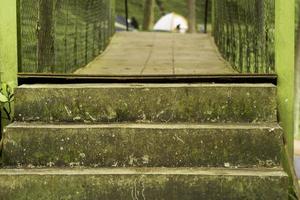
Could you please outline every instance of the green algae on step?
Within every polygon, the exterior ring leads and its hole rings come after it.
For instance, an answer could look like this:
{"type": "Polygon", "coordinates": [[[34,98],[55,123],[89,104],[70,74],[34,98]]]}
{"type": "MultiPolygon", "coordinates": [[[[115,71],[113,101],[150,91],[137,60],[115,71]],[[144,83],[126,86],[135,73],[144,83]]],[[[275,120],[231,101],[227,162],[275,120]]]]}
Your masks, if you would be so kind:
{"type": "Polygon", "coordinates": [[[208,200],[223,199],[284,199],[288,198],[287,188],[288,186],[288,177],[283,171],[271,170],[234,170],[185,168],[181,169],[155,168],[144,168],[140,169],[72,169],[64,170],[60,169],[30,170],[0,170],[0,200],[25,200],[29,199],[40,200],[48,200],[67,199],[78,200],[87,199],[91,200],[98,199],[106,200],[121,199],[182,200],[188,200],[204,199],[208,200]]]}
{"type": "Polygon", "coordinates": [[[4,136],[3,160],[6,165],[13,166],[32,166],[46,167],[65,166],[69,167],[76,166],[103,167],[192,167],[196,166],[207,167],[227,167],[231,168],[242,167],[279,167],[281,159],[281,148],[283,144],[282,131],[278,125],[269,124],[261,125],[205,124],[200,125],[186,124],[114,124],[94,125],[83,124],[79,125],[65,124],[57,124],[23,123],[18,122],[7,127],[4,136]]]}
{"type": "Polygon", "coordinates": [[[27,85],[19,87],[16,91],[16,121],[23,121],[64,122],[72,122],[107,123],[113,122],[156,123],[178,123],[182,122],[197,123],[214,122],[212,123],[225,122],[239,122],[243,123],[277,122],[276,87],[270,84],[134,84],[76,84],[74,85],[27,85]]]}

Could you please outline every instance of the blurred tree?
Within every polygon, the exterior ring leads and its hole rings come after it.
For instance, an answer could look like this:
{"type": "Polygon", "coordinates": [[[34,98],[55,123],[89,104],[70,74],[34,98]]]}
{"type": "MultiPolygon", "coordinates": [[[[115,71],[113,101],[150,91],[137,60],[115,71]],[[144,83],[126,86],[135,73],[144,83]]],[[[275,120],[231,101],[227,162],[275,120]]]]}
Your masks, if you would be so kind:
{"type": "Polygon", "coordinates": [[[195,33],[196,31],[196,0],[187,0],[188,12],[188,22],[189,28],[188,32],[191,33],[195,33]]]}
{"type": "Polygon", "coordinates": [[[152,28],[154,21],[154,0],[145,0],[144,9],[144,15],[143,30],[150,30],[152,28]]]}
{"type": "Polygon", "coordinates": [[[166,14],[165,11],[164,5],[162,1],[160,0],[154,0],[156,1],[156,5],[158,6],[161,16],[165,15],[166,14]]]}

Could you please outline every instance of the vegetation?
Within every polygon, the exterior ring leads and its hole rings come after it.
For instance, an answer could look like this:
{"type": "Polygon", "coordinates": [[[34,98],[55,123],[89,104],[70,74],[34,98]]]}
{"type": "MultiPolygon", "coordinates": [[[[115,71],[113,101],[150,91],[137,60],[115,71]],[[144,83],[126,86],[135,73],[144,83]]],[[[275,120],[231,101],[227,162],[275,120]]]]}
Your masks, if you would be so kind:
{"type": "MultiPolygon", "coordinates": [[[[166,13],[173,12],[175,12],[186,17],[187,19],[188,15],[188,11],[187,2],[186,0],[161,0],[163,6],[166,13]]],[[[144,10],[144,0],[128,0],[129,6],[129,15],[130,17],[134,17],[138,20],[139,24],[142,24],[143,20],[144,10]]],[[[204,20],[204,10],[205,0],[198,0],[196,1],[197,7],[196,11],[197,15],[197,24],[203,24],[204,20]]],[[[116,0],[116,14],[121,16],[125,16],[124,12],[125,14],[124,0],[116,0]]],[[[163,15],[157,5],[155,5],[155,20],[153,21],[156,21],[163,15]]]]}
{"type": "MultiPolygon", "coordinates": [[[[7,125],[13,121],[13,110],[12,106],[14,99],[14,95],[12,87],[8,84],[4,83],[0,83],[0,153],[1,155],[3,141],[2,140],[2,134],[4,126],[7,125]]],[[[1,167],[1,163],[0,161],[0,165],[1,167]]]]}
{"type": "Polygon", "coordinates": [[[14,100],[14,95],[12,87],[5,83],[1,83],[0,96],[0,110],[4,110],[3,111],[5,115],[3,116],[1,116],[1,120],[8,120],[10,123],[12,120],[12,105],[11,105],[14,100]]]}
{"type": "Polygon", "coordinates": [[[96,1],[76,0],[72,3],[69,1],[42,1],[31,0],[27,1],[21,1],[19,9],[20,41],[20,72],[56,73],[70,73],[81,67],[85,66],[88,62],[92,60],[104,50],[108,43],[113,30],[113,20],[110,19],[114,17],[112,1],[108,0],[96,1]]]}

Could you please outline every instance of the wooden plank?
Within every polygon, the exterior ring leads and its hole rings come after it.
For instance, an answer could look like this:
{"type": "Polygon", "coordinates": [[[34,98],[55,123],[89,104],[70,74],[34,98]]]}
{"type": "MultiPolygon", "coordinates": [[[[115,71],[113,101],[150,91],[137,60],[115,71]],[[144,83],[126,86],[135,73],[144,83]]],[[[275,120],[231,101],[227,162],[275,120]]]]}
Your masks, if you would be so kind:
{"type": "Polygon", "coordinates": [[[235,72],[221,56],[211,40],[210,36],[206,34],[188,34],[164,33],[154,33],[140,32],[136,33],[120,32],[115,34],[109,46],[104,53],[91,62],[86,66],[75,71],[76,74],[83,74],[114,75],[118,76],[123,75],[158,75],[165,74],[169,75],[190,74],[230,74],[235,72]]]}

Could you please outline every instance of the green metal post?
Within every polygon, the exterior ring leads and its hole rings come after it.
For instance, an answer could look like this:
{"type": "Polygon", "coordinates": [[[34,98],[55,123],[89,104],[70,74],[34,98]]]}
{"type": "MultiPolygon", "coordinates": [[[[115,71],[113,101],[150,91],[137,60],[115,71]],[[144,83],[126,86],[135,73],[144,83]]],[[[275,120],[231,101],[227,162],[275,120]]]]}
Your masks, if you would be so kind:
{"type": "Polygon", "coordinates": [[[17,4],[16,0],[1,0],[0,3],[0,81],[8,84],[13,87],[17,87],[17,72],[18,68],[17,47],[17,4]]]}
{"type": "Polygon", "coordinates": [[[278,102],[279,116],[280,124],[284,129],[286,141],[288,148],[289,155],[293,156],[294,126],[294,121],[295,113],[294,108],[295,86],[295,75],[294,71],[295,61],[295,4],[294,0],[276,0],[275,3],[275,63],[276,71],[278,75],[278,102]]]}
{"type": "MultiPolygon", "coordinates": [[[[0,82],[8,85],[14,89],[17,85],[18,60],[17,54],[18,56],[17,49],[17,0],[0,0],[0,82]]],[[[1,128],[2,128],[9,123],[7,120],[1,120],[1,128]]]]}

